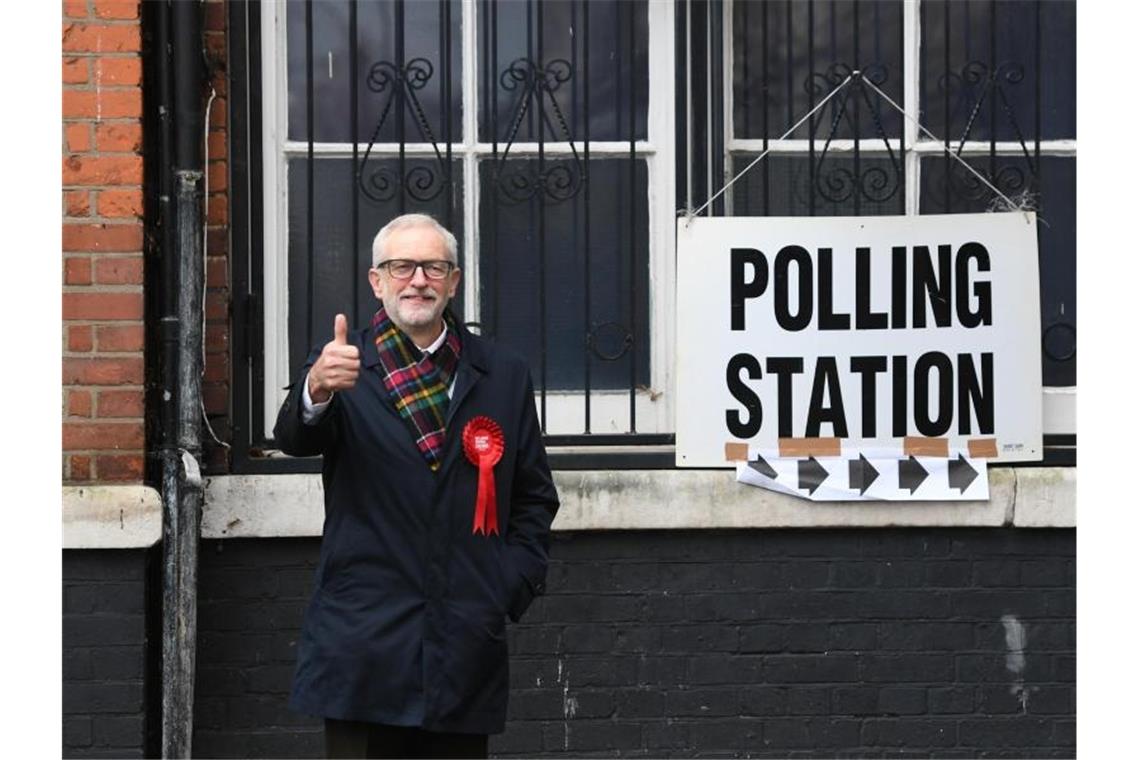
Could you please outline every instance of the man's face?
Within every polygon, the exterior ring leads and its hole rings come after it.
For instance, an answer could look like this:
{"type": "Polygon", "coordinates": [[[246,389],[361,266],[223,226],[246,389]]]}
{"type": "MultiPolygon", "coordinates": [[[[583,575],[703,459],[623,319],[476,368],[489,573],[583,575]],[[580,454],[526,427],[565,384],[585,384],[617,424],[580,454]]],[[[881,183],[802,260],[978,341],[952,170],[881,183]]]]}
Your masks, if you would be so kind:
{"type": "MultiPolygon", "coordinates": [[[[417,267],[409,278],[401,279],[393,277],[387,267],[369,270],[369,280],[375,295],[382,303],[389,317],[402,330],[410,336],[430,332],[432,327],[438,325],[447,302],[455,295],[460,278],[459,269],[453,269],[446,278],[439,280],[429,279],[422,268],[417,267]]],[[[389,235],[382,261],[394,259],[405,259],[417,261],[450,260],[443,237],[433,228],[426,226],[415,226],[396,230],[389,235]]]]}

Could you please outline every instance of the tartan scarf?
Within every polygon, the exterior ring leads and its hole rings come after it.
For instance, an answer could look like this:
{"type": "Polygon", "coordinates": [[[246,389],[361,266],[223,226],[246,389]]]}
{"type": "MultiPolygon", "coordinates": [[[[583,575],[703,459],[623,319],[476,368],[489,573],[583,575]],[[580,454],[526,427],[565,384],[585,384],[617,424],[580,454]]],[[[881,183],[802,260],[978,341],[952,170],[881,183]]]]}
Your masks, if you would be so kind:
{"type": "Polygon", "coordinates": [[[418,448],[434,472],[440,467],[445,437],[445,416],[449,404],[448,387],[457,367],[462,345],[456,323],[449,310],[443,312],[448,334],[440,347],[431,355],[420,350],[405,333],[393,324],[382,305],[372,320],[383,382],[399,415],[405,422],[418,448]]]}

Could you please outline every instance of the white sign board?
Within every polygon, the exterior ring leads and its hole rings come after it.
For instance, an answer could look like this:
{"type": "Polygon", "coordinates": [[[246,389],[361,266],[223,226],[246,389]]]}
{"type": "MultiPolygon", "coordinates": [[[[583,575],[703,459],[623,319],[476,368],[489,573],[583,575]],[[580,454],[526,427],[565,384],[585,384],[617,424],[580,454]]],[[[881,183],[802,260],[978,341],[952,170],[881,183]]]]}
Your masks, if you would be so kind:
{"type": "Polygon", "coordinates": [[[967,451],[975,442],[994,446],[991,461],[1033,461],[1042,456],[1040,325],[1036,219],[1032,212],[894,217],[697,218],[678,220],[676,464],[691,467],[726,467],[726,443],[748,444],[749,449],[778,453],[781,439],[839,438],[845,454],[861,449],[902,451],[904,437],[944,439],[950,452],[967,451]]]}

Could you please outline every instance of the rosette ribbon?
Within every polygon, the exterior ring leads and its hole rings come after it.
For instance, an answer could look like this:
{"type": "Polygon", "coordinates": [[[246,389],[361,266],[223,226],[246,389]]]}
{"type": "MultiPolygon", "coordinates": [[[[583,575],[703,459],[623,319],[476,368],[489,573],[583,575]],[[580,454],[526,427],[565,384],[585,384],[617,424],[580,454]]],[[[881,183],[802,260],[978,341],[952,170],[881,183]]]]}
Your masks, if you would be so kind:
{"type": "Polygon", "coordinates": [[[501,458],[504,448],[504,437],[500,425],[488,416],[478,416],[469,421],[464,427],[462,435],[463,450],[468,460],[478,468],[478,483],[474,513],[473,534],[478,533],[485,535],[492,533],[499,534],[497,518],[497,503],[493,467],[501,458]]]}

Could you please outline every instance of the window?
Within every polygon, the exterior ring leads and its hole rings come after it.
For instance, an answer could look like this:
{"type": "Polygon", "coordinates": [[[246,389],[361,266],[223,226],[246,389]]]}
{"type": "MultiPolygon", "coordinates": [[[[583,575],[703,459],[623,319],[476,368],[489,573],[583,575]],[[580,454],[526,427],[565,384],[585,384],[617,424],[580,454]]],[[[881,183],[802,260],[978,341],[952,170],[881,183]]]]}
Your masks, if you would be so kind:
{"type": "Polygon", "coordinates": [[[366,281],[371,239],[384,222],[402,212],[430,212],[453,230],[460,242],[464,284],[453,310],[473,328],[520,351],[531,363],[544,430],[550,436],[660,434],[671,431],[670,354],[672,287],[650,288],[650,283],[671,283],[673,222],[672,163],[672,4],[656,2],[491,2],[480,0],[425,2],[327,0],[262,6],[264,254],[265,324],[264,434],[268,437],[286,386],[312,346],[328,336],[334,313],[344,311],[353,325],[364,326],[376,307],[366,281]]]}

